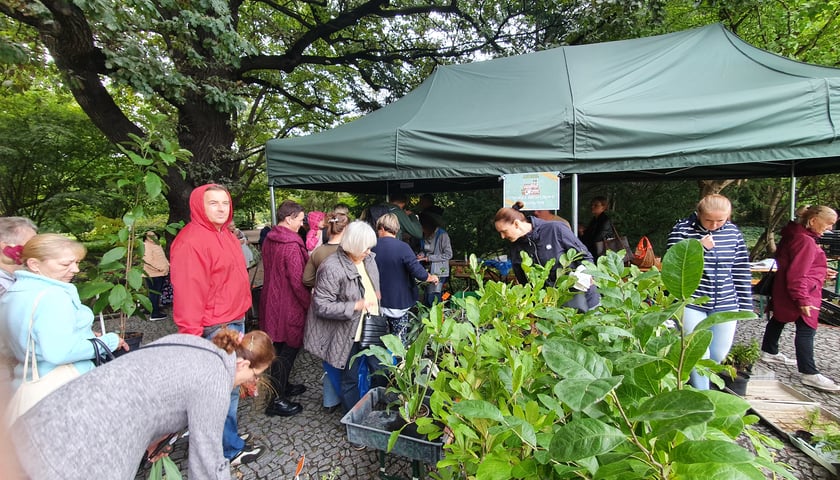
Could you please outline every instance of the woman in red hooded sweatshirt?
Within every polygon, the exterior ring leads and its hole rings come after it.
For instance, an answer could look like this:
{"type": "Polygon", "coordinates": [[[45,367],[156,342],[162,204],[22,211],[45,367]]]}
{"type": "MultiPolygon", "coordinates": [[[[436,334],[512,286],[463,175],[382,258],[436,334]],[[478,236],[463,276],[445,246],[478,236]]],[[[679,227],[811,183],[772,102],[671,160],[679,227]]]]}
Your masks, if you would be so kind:
{"type": "Polygon", "coordinates": [[[813,206],[804,210],[796,221],[792,221],[782,230],[780,243],[776,255],[777,269],[770,304],[773,314],[766,327],[762,343],[762,360],[770,364],[789,365],[796,364],[803,384],[828,392],[839,392],[840,388],[835,382],[819,373],[814,360],[814,342],[822,297],[822,287],[827,277],[833,278],[837,272],[827,268],[827,258],[821,247],[816,243],[816,239],[837,222],[837,213],[827,206],[813,206]],[[779,338],[786,323],[796,323],[795,342],[796,362],[777,351],[779,338]]]}
{"type": "Polygon", "coordinates": [[[310,304],[310,292],[303,282],[303,272],[309,257],[304,241],[298,232],[302,226],[304,218],[304,208],[294,201],[286,200],[278,207],[277,214],[278,225],[268,233],[262,247],[262,256],[264,268],[264,281],[259,307],[260,327],[273,339],[276,357],[270,368],[270,380],[276,397],[267,405],[266,414],[270,416],[291,416],[302,412],[302,405],[289,399],[306,391],[304,385],[289,383],[290,374],[298,352],[302,345],[306,315],[310,304]]]}

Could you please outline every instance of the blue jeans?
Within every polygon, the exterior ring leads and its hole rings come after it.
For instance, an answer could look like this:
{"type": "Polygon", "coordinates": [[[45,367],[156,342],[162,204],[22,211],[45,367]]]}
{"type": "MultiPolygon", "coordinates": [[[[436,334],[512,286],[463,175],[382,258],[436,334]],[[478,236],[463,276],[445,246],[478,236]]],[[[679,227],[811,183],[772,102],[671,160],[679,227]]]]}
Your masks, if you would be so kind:
{"type": "MultiPolygon", "coordinates": [[[[719,363],[723,361],[728,354],[733,342],[737,323],[736,321],[732,321],[715,325],[710,328],[712,335],[712,342],[702,358],[706,359],[710,358],[719,363]]],[[[683,327],[686,335],[692,333],[698,324],[708,316],[711,312],[702,311],[686,307],[683,319],[683,327]]],[[[709,381],[708,377],[700,375],[693,369],[690,375],[690,381],[691,385],[700,390],[709,390],[709,381]]]]}
{"type": "MultiPolygon", "coordinates": [[[[243,450],[245,443],[239,435],[238,430],[238,426],[237,413],[239,401],[239,387],[235,387],[231,393],[231,399],[229,409],[225,420],[222,439],[224,456],[229,460],[233,459],[238,454],[243,450]]],[[[244,319],[243,321],[235,322],[228,324],[227,328],[244,333],[244,319]]],[[[222,329],[216,329],[209,332],[205,337],[210,340],[222,329]]]]}

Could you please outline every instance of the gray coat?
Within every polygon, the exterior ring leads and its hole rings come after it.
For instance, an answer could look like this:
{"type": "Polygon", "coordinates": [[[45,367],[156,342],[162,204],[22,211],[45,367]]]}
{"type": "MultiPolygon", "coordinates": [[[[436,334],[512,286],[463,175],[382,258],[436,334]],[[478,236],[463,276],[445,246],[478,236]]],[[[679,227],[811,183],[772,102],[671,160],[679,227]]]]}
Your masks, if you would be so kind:
{"type": "MultiPolygon", "coordinates": [[[[362,313],[354,310],[355,303],[364,296],[361,279],[356,267],[340,246],[335,254],[326,258],[317,269],[315,286],[312,291],[311,305],[308,312],[304,337],[304,348],[336,368],[343,369],[347,363],[362,313]]],[[[380,297],[378,268],[374,260],[375,254],[371,253],[364,259],[364,266],[376,291],[377,298],[380,297]]]]}
{"type": "Polygon", "coordinates": [[[229,480],[231,476],[228,462],[223,455],[222,434],[235,376],[235,355],[229,355],[203,338],[191,335],[175,334],[164,337],[150,345],[169,344],[165,346],[141,348],[82,375],[57,389],[35,405],[14,423],[11,436],[26,474],[32,480],[50,479],[81,480],[93,479],[130,480],[135,478],[139,464],[150,442],[166,434],[189,428],[189,477],[193,479],[229,480]]]}

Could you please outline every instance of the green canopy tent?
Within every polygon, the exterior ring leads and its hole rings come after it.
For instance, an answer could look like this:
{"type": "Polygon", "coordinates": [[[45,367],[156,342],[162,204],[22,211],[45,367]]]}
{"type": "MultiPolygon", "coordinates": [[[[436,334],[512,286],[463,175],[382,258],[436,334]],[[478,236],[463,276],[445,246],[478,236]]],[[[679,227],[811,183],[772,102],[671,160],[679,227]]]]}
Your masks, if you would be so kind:
{"type": "Polygon", "coordinates": [[[717,24],[695,29],[647,38],[559,48],[469,64],[442,66],[407,96],[364,117],[328,131],[297,138],[271,140],[266,145],[269,186],[368,193],[446,191],[496,186],[500,175],[554,170],[563,174],[611,176],[624,179],[681,178],[734,178],[806,175],[840,171],[840,144],[834,118],[840,110],[840,70],[795,62],[751,46],[717,24]]]}

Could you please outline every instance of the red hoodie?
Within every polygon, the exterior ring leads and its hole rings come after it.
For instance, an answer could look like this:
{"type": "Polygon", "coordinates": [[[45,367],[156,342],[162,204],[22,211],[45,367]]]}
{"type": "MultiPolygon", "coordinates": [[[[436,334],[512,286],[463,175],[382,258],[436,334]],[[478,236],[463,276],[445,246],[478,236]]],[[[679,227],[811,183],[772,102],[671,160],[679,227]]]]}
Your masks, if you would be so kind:
{"type": "Polygon", "coordinates": [[[252,304],[249,278],[239,241],[227,228],[233,217],[232,207],[226,223],[219,230],[210,221],[205,212],[204,193],[212,184],[196,187],[190,195],[191,221],[179,232],[173,242],[170,253],[170,273],[173,290],[173,317],[180,333],[202,336],[203,328],[242,318],[252,304]]]}

